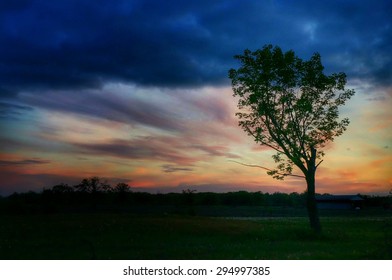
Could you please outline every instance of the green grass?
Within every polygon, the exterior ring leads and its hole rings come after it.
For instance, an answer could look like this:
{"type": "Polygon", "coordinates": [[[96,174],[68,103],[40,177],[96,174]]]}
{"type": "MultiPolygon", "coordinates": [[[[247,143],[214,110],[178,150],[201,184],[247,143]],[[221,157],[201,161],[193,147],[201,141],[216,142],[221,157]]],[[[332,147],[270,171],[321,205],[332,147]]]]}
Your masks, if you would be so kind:
{"type": "Polygon", "coordinates": [[[137,216],[129,214],[55,214],[49,215],[0,216],[0,259],[172,259],[392,259],[392,218],[341,217],[322,218],[323,233],[320,237],[311,233],[306,218],[263,218],[251,220],[177,216],[137,216]]]}

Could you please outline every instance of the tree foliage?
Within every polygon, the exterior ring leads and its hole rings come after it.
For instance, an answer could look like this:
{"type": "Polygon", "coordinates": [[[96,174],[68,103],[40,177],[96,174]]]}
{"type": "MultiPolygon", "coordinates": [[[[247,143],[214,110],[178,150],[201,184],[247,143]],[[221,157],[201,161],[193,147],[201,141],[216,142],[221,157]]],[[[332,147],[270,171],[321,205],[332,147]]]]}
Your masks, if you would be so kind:
{"type": "Polygon", "coordinates": [[[232,81],[234,96],[239,96],[238,107],[240,111],[236,114],[239,119],[239,124],[257,143],[267,146],[276,151],[273,158],[277,165],[275,169],[266,172],[277,179],[282,179],[286,176],[292,174],[294,164],[306,175],[310,168],[315,168],[321,163],[326,145],[344,132],[349,123],[347,118],[339,120],[339,108],[354,94],[354,90],[345,89],[346,77],[345,73],[324,74],[320,56],[317,52],[307,61],[301,59],[292,51],[283,52],[278,46],[268,45],[257,51],[245,50],[243,54],[234,57],[241,62],[241,67],[237,70],[233,69],[229,70],[229,76],[232,81]]]}

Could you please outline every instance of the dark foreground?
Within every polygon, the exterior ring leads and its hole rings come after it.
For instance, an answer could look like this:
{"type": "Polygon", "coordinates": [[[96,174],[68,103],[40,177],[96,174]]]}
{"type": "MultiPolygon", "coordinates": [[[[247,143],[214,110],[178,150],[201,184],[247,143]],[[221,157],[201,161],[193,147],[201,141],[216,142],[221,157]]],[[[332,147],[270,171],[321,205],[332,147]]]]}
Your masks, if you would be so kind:
{"type": "Polygon", "coordinates": [[[286,217],[243,219],[182,216],[168,215],[151,215],[87,213],[59,214],[0,215],[0,259],[173,259],[392,259],[392,217],[321,217],[324,233],[319,237],[310,232],[306,217],[286,217]]]}

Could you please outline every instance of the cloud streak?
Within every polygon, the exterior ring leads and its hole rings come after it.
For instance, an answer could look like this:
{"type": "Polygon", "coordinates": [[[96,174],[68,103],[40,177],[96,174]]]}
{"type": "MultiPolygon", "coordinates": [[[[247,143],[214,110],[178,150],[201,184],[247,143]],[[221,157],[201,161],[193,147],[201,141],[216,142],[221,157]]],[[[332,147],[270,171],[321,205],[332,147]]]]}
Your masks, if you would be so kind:
{"type": "Polygon", "coordinates": [[[34,109],[32,107],[18,104],[11,102],[1,102],[0,100],[0,119],[5,119],[3,120],[12,119],[19,119],[17,118],[27,112],[31,111],[34,109]]]}
{"type": "MultiPolygon", "coordinates": [[[[191,165],[200,161],[204,161],[210,158],[216,157],[233,158],[239,157],[229,152],[228,148],[224,146],[211,146],[199,143],[186,143],[183,138],[178,137],[156,136],[149,136],[145,137],[138,137],[131,140],[115,139],[102,143],[72,143],[77,149],[79,153],[96,154],[104,155],[131,160],[161,161],[171,163],[175,163],[178,165],[191,165]]],[[[174,170],[171,168],[164,168],[164,170],[174,170]]],[[[165,167],[172,166],[164,164],[165,167]]]]}
{"type": "Polygon", "coordinates": [[[49,160],[35,159],[24,159],[22,160],[14,160],[16,161],[8,160],[0,160],[0,166],[11,166],[28,165],[34,165],[49,164],[50,162],[49,160]]]}
{"type": "Polygon", "coordinates": [[[223,94],[218,91],[213,91],[206,89],[201,89],[197,91],[185,90],[170,91],[155,88],[149,89],[133,86],[125,86],[107,85],[104,89],[100,90],[69,91],[43,92],[39,94],[24,93],[19,96],[18,101],[26,105],[17,107],[18,110],[25,110],[35,107],[56,112],[76,114],[120,123],[147,126],[154,128],[171,132],[183,132],[188,131],[191,120],[196,120],[199,122],[218,122],[224,125],[232,125],[234,121],[232,112],[226,98],[227,94],[223,94]]]}
{"type": "Polygon", "coordinates": [[[167,173],[180,172],[191,172],[195,170],[192,168],[187,167],[183,167],[167,164],[161,166],[163,172],[167,173]]]}

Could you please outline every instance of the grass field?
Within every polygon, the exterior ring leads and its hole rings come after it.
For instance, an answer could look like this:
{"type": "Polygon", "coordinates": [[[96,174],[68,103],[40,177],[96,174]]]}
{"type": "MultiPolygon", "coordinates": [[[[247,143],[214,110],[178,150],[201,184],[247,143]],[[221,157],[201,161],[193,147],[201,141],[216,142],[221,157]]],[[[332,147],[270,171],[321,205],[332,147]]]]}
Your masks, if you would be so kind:
{"type": "Polygon", "coordinates": [[[7,259],[392,259],[392,219],[387,217],[381,218],[370,217],[346,218],[342,217],[322,218],[324,233],[320,236],[313,235],[309,230],[306,218],[269,218],[247,219],[171,216],[139,216],[128,214],[55,214],[51,215],[39,215],[1,216],[0,233],[0,259],[7,259]]]}

